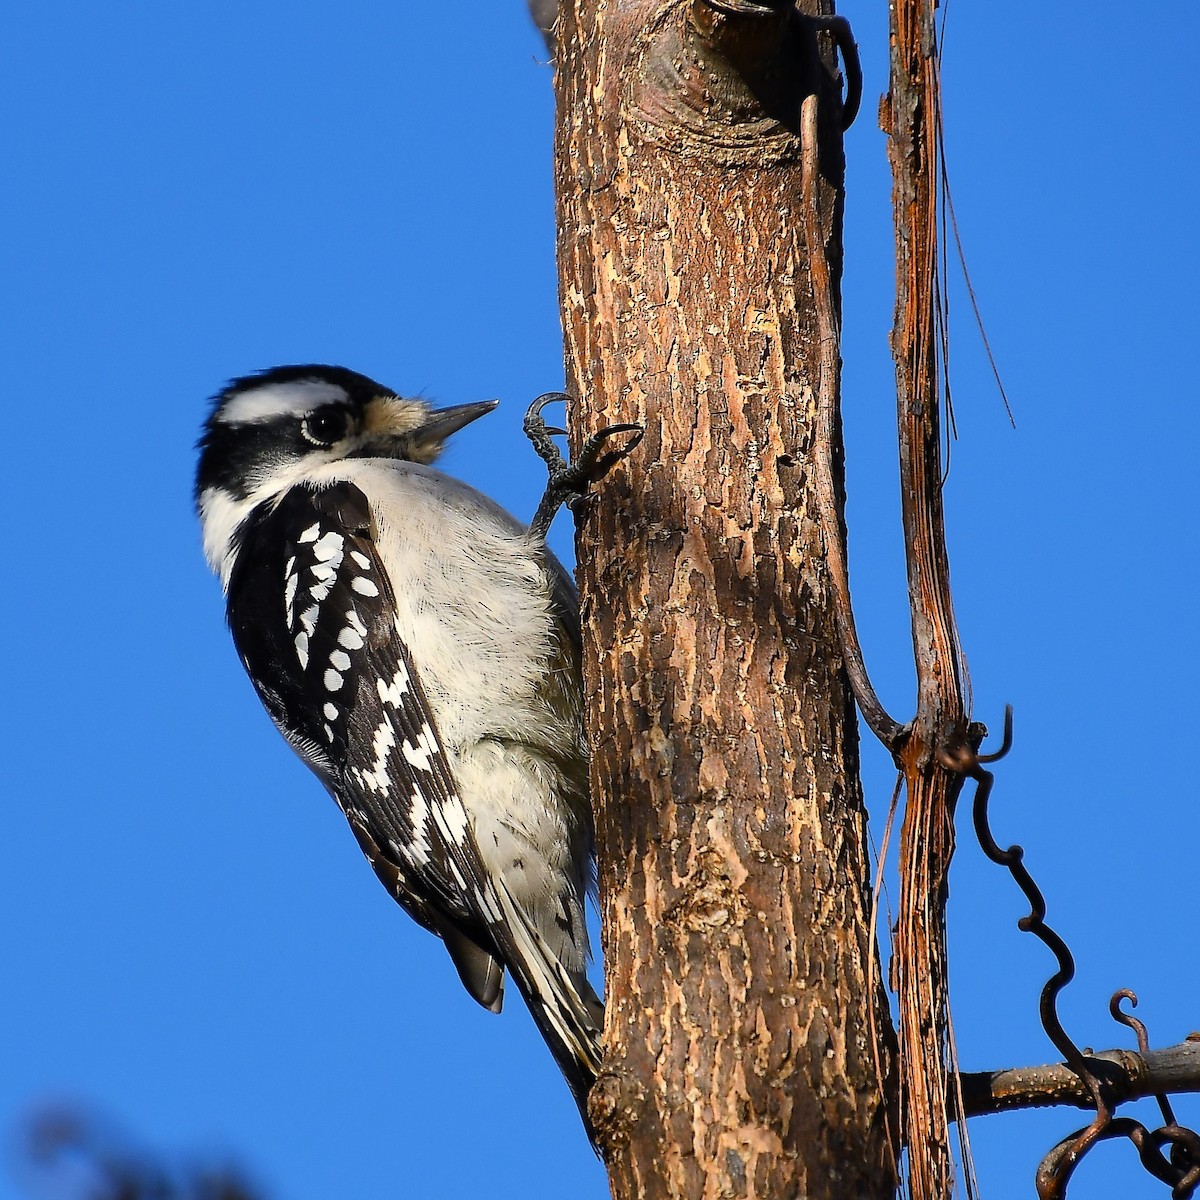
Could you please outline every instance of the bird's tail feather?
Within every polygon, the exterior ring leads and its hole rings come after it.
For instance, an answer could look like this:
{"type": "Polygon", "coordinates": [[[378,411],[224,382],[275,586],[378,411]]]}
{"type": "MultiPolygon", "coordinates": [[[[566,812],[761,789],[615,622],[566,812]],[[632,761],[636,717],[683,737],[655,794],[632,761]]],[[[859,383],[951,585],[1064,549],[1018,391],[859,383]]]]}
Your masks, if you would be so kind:
{"type": "Polygon", "coordinates": [[[550,947],[524,907],[516,901],[503,882],[484,869],[468,815],[460,800],[453,791],[431,813],[448,855],[447,866],[463,892],[472,896],[473,915],[483,922],[499,958],[509,970],[574,1097],[590,1141],[595,1144],[593,1127],[587,1113],[587,1098],[599,1069],[602,1006],[581,972],[576,979],[550,947]]]}
{"type": "Polygon", "coordinates": [[[573,1094],[588,1135],[594,1144],[594,1132],[587,1110],[587,1098],[601,1063],[599,1014],[603,1007],[585,978],[576,979],[552,951],[524,908],[515,900],[500,881],[491,889],[500,919],[489,929],[513,978],[573,1094]]]}

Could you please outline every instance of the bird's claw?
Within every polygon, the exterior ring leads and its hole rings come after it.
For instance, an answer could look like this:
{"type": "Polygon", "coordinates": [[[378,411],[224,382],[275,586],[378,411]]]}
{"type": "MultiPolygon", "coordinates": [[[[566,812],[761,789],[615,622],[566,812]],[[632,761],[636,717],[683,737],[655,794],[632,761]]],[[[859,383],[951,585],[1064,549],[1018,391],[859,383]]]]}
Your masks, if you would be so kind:
{"type": "Polygon", "coordinates": [[[543,539],[559,507],[564,504],[574,513],[578,513],[587,498],[587,487],[597,482],[619,461],[636,447],[644,435],[644,427],[635,423],[619,423],[604,427],[585,441],[574,461],[568,464],[552,440],[552,436],[564,434],[564,430],[547,426],[540,415],[547,404],[570,399],[563,393],[547,393],[535,399],[528,409],[524,421],[524,430],[539,455],[547,464],[549,479],[546,490],[530,528],[543,539]],[[621,434],[633,434],[625,444],[611,449],[604,449],[610,439],[621,434]]]}

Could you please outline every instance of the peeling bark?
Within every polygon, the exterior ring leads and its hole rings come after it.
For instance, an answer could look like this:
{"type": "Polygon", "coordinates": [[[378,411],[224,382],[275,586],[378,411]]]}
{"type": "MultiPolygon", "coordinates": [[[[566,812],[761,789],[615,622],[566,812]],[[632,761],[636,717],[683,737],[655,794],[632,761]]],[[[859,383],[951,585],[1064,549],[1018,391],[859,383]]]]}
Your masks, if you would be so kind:
{"type": "Polygon", "coordinates": [[[902,507],[917,688],[917,711],[896,754],[904,772],[906,795],[899,851],[900,891],[892,961],[899,1012],[899,1075],[902,1136],[908,1150],[908,1191],[912,1200],[947,1200],[954,1186],[949,1124],[959,1108],[957,1094],[945,1092],[944,1081],[956,1065],[950,1029],[945,918],[949,869],[954,850],[954,810],[967,773],[979,766],[975,756],[984,729],[969,722],[965,670],[954,615],[943,515],[939,359],[938,223],[937,214],[939,87],[933,19],[937,0],[895,0],[889,5],[891,62],[889,93],[880,111],[892,168],[897,267],[897,297],[892,342],[896,373],[902,507]]]}

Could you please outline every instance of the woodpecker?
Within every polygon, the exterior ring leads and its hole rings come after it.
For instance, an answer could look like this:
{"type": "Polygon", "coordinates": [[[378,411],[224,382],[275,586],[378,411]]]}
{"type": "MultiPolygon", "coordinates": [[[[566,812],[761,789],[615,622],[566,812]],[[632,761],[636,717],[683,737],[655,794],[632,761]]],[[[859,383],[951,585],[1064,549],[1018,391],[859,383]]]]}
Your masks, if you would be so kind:
{"type": "Polygon", "coordinates": [[[340,366],[283,366],[231,381],[216,397],[200,440],[195,494],[206,557],[225,590],[227,620],[242,664],[273,723],[338,804],[378,878],[411,917],[441,938],[467,992],[487,1010],[500,1011],[508,971],[570,1086],[590,1136],[585,1100],[598,1068],[602,1004],[587,980],[586,898],[594,883],[593,833],[583,729],[578,607],[571,580],[545,545],[545,532],[558,505],[620,456],[596,452],[617,425],[590,440],[578,469],[565,467],[539,415],[546,396],[530,408],[525,428],[551,469],[551,485],[530,529],[483,495],[431,466],[449,436],[496,407],[492,401],[436,409],[340,366]]]}

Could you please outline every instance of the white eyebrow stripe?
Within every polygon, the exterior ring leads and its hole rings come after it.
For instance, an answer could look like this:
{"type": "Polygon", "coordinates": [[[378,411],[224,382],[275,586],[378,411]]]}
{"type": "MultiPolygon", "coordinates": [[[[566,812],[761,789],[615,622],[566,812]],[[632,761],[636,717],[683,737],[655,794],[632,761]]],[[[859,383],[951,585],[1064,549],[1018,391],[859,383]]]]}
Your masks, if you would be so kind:
{"type": "Polygon", "coordinates": [[[322,380],[308,379],[278,383],[265,384],[235,395],[223,404],[217,415],[218,422],[231,425],[267,422],[281,416],[299,415],[326,403],[345,402],[348,398],[345,388],[322,380]]]}

